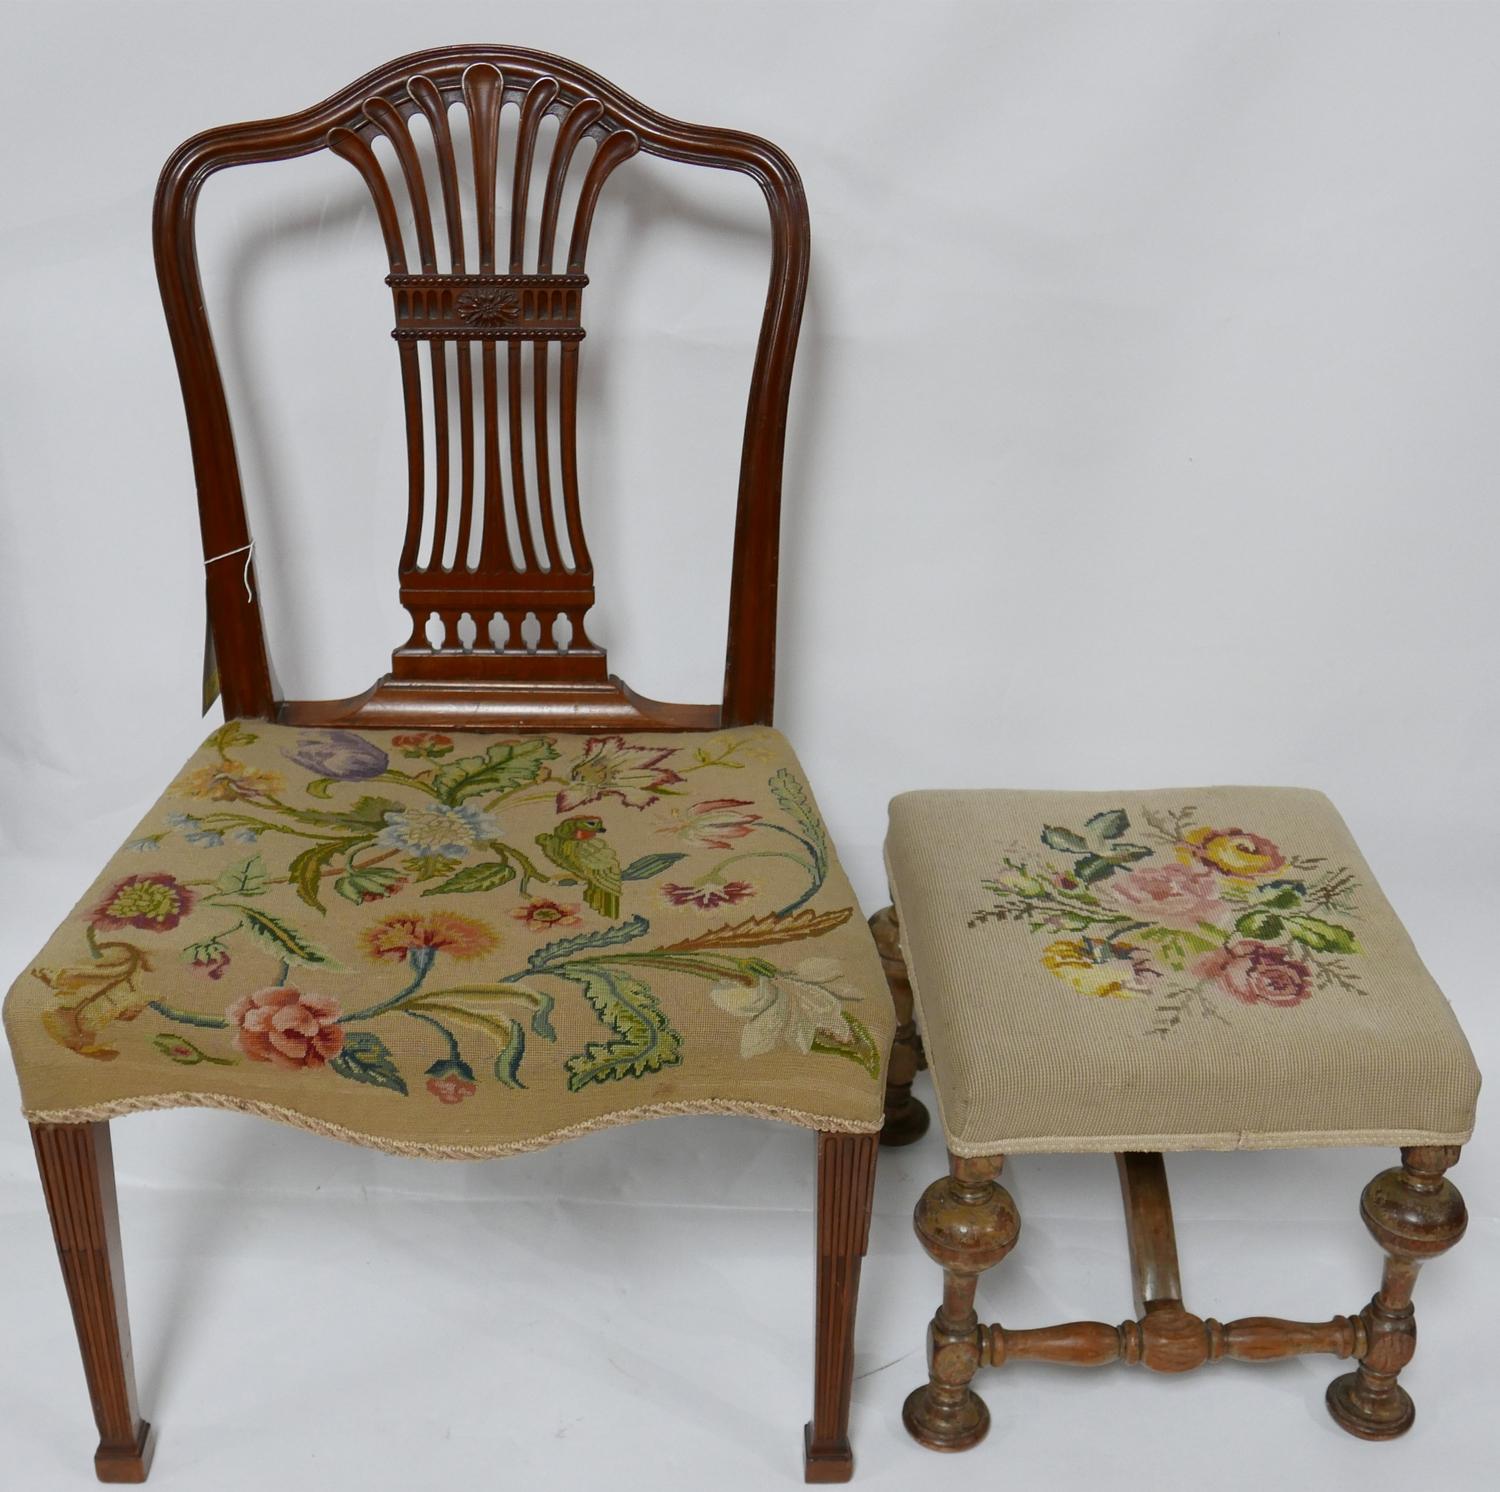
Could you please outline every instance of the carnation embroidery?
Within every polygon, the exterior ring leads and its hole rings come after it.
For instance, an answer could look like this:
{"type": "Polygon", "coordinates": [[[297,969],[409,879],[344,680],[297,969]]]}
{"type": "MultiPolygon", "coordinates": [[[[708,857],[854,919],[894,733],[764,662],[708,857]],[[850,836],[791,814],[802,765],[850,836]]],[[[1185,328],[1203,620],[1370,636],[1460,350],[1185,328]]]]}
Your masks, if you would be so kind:
{"type": "Polygon", "coordinates": [[[1144,810],[1138,829],[1122,807],[1098,812],[1079,827],[1046,824],[1038,835],[1042,853],[1022,851],[1004,858],[1001,871],[981,883],[995,900],[972,914],[968,926],[1010,921],[1048,938],[1039,959],[1042,968],[1077,994],[1099,999],[1150,1002],[1149,1034],[1166,1037],[1189,1015],[1226,1022],[1237,1008],[1292,1010],[1330,989],[1365,993],[1355,959],[1363,952],[1352,927],[1359,885],[1349,868],[1287,851],[1262,834],[1241,827],[1198,823],[1194,806],[1173,810],[1144,810]]]}

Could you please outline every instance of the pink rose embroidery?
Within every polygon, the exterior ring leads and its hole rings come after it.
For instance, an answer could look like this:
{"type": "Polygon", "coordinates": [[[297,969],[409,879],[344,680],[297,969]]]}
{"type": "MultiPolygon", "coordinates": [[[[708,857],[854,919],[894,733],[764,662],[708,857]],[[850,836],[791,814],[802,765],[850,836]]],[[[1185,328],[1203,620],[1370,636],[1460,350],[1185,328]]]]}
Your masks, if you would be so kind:
{"type": "Polygon", "coordinates": [[[1110,879],[1103,890],[1124,909],[1146,920],[1157,921],[1171,926],[1191,929],[1202,922],[1214,923],[1224,908],[1218,894],[1219,878],[1205,865],[1196,862],[1188,865],[1170,864],[1136,869],[1110,879]]]}
{"type": "Polygon", "coordinates": [[[341,1052],[344,1042],[344,1029],[337,1023],[341,1008],[336,1000],[329,997],[303,992],[291,986],[277,986],[250,993],[233,1002],[225,1012],[228,1021],[239,1029],[235,1040],[240,1050],[252,1060],[270,1062],[289,1069],[318,1068],[341,1052]]]}
{"type": "Polygon", "coordinates": [[[1245,1005],[1263,1004],[1283,1008],[1297,1005],[1312,995],[1310,972],[1307,965],[1275,947],[1250,940],[1240,940],[1204,955],[1194,964],[1194,972],[1204,977],[1215,979],[1227,993],[1245,1005]]]}

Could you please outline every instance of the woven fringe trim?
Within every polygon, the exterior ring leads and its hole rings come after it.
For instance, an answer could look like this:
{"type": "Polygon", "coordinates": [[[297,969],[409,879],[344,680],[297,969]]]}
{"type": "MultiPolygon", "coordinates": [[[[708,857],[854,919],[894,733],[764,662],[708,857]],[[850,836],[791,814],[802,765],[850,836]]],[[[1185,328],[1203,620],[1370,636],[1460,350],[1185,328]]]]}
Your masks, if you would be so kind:
{"type": "Polygon", "coordinates": [[[656,1103],[624,1110],[520,1140],[487,1145],[448,1145],[375,1136],[266,1102],[210,1093],[179,1092],[103,1102],[78,1108],[22,1111],[32,1125],[65,1125],[105,1121],[130,1114],[183,1107],[213,1108],[255,1115],[328,1137],[405,1157],[440,1160],[482,1160],[540,1150],[597,1131],[648,1119],[688,1114],[728,1114],[780,1121],[822,1132],[852,1134],[879,1132],[882,1121],[870,1123],[819,1115],[787,1107],[732,1100],[712,1099],[656,1103]]]}

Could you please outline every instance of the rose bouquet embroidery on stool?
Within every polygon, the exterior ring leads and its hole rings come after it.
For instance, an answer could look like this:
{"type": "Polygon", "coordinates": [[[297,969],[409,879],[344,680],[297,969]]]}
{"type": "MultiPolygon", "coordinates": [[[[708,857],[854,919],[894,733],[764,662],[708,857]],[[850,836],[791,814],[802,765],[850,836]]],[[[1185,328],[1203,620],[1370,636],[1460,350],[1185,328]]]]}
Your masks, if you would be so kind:
{"type": "Polygon", "coordinates": [[[1347,866],[1330,867],[1323,857],[1289,854],[1263,835],[1238,827],[1199,825],[1195,807],[1142,811],[1137,843],[1125,808],[1094,813],[1079,829],[1046,824],[1038,837],[1048,856],[1023,850],[1003,857],[1003,870],[981,883],[995,902],[972,913],[968,926],[1011,921],[1051,939],[1040,952],[1041,967],[1080,995],[1151,1002],[1153,1019],[1147,1033],[1165,1037],[1190,1013],[1223,1022],[1236,1005],[1293,1009],[1331,987],[1363,995],[1359,973],[1349,960],[1363,952],[1352,928],[1341,919],[1355,919],[1359,884],[1347,866]]]}

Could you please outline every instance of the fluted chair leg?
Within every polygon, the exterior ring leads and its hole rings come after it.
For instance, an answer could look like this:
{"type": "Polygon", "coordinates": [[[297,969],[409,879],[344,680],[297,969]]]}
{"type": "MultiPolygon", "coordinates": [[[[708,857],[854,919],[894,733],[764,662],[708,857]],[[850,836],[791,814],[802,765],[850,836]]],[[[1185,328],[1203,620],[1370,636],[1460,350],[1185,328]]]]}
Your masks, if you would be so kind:
{"type": "Polygon", "coordinates": [[[818,1133],[816,1331],[814,1413],[804,1432],[804,1479],[810,1483],[848,1482],[853,1472],[853,1456],[848,1434],[852,1389],[856,1308],[862,1258],[866,1253],[879,1135],[818,1133]]]}
{"type": "Polygon", "coordinates": [[[100,1437],[94,1464],[99,1481],[113,1483],[140,1483],[146,1479],[154,1448],[152,1429],[138,1412],[122,1265],[115,1182],[108,1123],[32,1126],[32,1135],[55,1240],[80,1347],[85,1376],[100,1437]]]}

